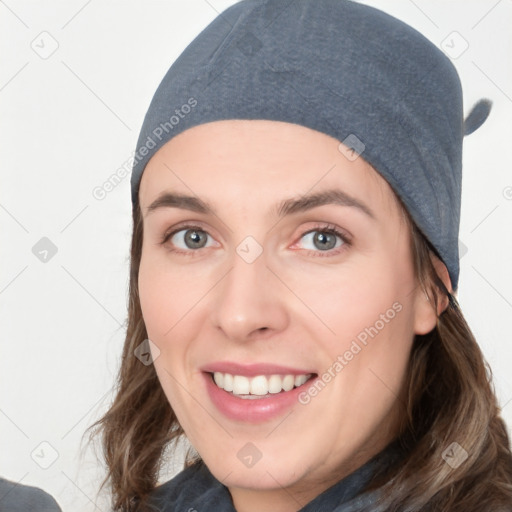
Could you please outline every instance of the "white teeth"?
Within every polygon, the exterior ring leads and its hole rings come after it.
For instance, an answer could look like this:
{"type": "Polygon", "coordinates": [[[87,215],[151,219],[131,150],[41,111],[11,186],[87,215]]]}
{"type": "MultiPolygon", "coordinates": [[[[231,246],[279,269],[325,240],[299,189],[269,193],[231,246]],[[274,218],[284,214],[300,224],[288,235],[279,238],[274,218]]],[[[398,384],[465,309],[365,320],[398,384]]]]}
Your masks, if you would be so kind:
{"type": "Polygon", "coordinates": [[[215,372],[214,375],[214,380],[218,387],[223,388],[224,388],[224,376],[223,374],[219,372],[215,372]]]}
{"type": "Polygon", "coordinates": [[[304,375],[299,375],[295,377],[294,385],[296,387],[300,386],[306,382],[308,378],[308,376],[304,375]]]}
{"type": "Polygon", "coordinates": [[[282,388],[282,380],[280,376],[278,375],[272,375],[268,380],[268,392],[273,394],[281,392],[282,388]]]}
{"type": "Polygon", "coordinates": [[[283,388],[285,391],[289,391],[294,388],[294,383],[295,377],[292,375],[286,375],[283,380],[283,385],[282,383],[283,388]]]}
{"type": "Polygon", "coordinates": [[[270,394],[276,394],[282,391],[289,391],[294,388],[302,385],[310,378],[311,374],[293,375],[273,375],[269,376],[261,375],[250,378],[239,375],[233,375],[228,373],[214,372],[213,376],[215,384],[220,388],[244,398],[253,398],[270,394]]]}
{"type": "Polygon", "coordinates": [[[230,374],[224,374],[224,378],[223,389],[227,391],[233,391],[233,376],[230,374]]]}
{"type": "Polygon", "coordinates": [[[234,377],[233,375],[233,393],[239,395],[245,394],[249,394],[250,390],[250,382],[248,378],[244,376],[235,375],[234,377]]]}
{"type": "Polygon", "coordinates": [[[250,394],[255,395],[266,395],[268,392],[268,384],[267,380],[265,376],[258,376],[251,379],[250,388],[250,394]]]}

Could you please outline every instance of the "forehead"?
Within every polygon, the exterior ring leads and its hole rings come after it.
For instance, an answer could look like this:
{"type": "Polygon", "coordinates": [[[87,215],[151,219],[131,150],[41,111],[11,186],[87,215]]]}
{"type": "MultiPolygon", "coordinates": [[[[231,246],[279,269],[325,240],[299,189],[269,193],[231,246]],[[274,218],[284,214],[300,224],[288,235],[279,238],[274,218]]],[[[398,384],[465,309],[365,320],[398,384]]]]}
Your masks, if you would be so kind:
{"type": "Polygon", "coordinates": [[[279,121],[263,120],[222,120],[195,126],[179,134],[160,148],[147,165],[142,176],[139,192],[140,203],[143,210],[164,190],[173,190],[192,195],[206,196],[215,202],[215,198],[245,201],[256,195],[261,202],[275,198],[336,187],[350,194],[374,203],[382,203],[386,209],[396,207],[394,193],[386,181],[361,156],[354,158],[340,142],[331,136],[303,126],[279,121]]]}

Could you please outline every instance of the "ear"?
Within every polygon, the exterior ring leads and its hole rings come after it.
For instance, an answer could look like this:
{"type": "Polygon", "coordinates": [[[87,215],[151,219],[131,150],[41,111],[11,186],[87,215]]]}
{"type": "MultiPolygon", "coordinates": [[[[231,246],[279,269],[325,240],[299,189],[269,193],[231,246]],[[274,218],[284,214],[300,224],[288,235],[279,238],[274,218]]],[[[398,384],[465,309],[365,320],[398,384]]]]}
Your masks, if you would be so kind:
{"type": "MultiPolygon", "coordinates": [[[[419,284],[416,290],[415,305],[414,330],[416,334],[427,334],[437,325],[437,319],[440,315],[448,306],[449,302],[449,298],[445,295],[441,293],[437,293],[438,300],[437,311],[436,311],[433,297],[428,297],[421,286],[419,284]]],[[[430,257],[435,270],[438,276],[442,281],[449,292],[453,293],[451,282],[446,265],[434,254],[430,252],[430,257]]]]}

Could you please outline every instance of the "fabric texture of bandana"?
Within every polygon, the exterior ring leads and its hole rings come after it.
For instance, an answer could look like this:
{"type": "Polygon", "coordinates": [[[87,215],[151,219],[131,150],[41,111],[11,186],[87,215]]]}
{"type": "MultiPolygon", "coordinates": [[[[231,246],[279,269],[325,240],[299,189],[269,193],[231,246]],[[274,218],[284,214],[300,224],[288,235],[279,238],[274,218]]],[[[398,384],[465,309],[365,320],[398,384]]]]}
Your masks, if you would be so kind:
{"type": "Polygon", "coordinates": [[[459,274],[459,226],[460,220],[463,137],[478,127],[489,114],[490,102],[481,101],[464,122],[461,83],[455,67],[443,52],[412,27],[377,9],[347,0],[244,0],[229,7],[210,23],[188,46],[170,68],[158,87],[145,117],[137,145],[131,179],[132,205],[137,206],[140,179],[148,161],[165,143],[180,133],[196,125],[227,119],[266,119],[302,125],[334,137],[342,144],[346,158],[362,157],[382,175],[402,201],[416,224],[430,242],[448,268],[453,290],[457,289],[459,274]]]}

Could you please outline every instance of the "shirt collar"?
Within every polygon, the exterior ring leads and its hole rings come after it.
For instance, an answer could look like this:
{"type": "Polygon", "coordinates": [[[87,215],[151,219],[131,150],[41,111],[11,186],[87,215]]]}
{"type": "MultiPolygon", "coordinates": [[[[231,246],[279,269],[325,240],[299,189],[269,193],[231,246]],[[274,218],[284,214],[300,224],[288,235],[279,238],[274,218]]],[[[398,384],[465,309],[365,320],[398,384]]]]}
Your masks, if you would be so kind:
{"type": "MultiPolygon", "coordinates": [[[[197,510],[214,510],[218,512],[236,512],[228,488],[215,478],[203,462],[199,461],[184,470],[171,480],[155,489],[150,498],[150,503],[156,506],[159,511],[163,512],[197,510]]],[[[364,489],[377,472],[389,466],[404,455],[399,440],[394,440],[360,467],[339,481],[301,508],[299,512],[355,512],[361,509],[359,505],[373,503],[377,498],[377,492],[364,493],[364,489]]]]}

